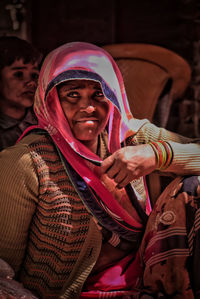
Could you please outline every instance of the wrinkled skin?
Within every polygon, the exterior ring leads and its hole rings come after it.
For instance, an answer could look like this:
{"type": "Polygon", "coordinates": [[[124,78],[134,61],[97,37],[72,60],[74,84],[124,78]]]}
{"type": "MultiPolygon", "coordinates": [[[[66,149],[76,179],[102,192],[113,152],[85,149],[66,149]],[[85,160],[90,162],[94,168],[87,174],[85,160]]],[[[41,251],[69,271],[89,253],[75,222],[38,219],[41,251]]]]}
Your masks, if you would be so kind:
{"type": "Polygon", "coordinates": [[[142,145],[134,146],[129,146],[122,148],[118,150],[113,154],[107,158],[102,162],[101,170],[102,174],[107,173],[108,177],[114,180],[118,188],[122,188],[126,186],[130,182],[133,180],[150,173],[156,169],[156,159],[155,154],[151,146],[147,144],[142,145]]]}
{"type": "Polygon", "coordinates": [[[98,136],[104,129],[107,123],[109,114],[109,102],[103,93],[100,83],[90,80],[70,80],[62,83],[58,86],[58,93],[63,110],[65,115],[67,119],[72,132],[76,138],[92,151],[95,153],[97,149],[98,136]]]}

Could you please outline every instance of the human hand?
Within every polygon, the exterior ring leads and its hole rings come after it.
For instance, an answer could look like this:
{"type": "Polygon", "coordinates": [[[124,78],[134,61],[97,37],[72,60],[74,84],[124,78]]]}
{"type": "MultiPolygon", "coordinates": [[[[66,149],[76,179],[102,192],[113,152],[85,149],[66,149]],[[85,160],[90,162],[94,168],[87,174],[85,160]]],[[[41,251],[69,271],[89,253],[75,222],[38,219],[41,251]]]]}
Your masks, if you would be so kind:
{"type": "Polygon", "coordinates": [[[101,169],[102,174],[107,174],[109,178],[113,179],[117,185],[118,188],[122,188],[126,186],[130,182],[133,180],[150,173],[156,169],[157,163],[155,154],[152,148],[149,144],[144,144],[142,145],[132,146],[128,146],[120,149],[107,158],[102,162],[101,169]]]}
{"type": "Polygon", "coordinates": [[[13,270],[4,260],[0,259],[0,298],[3,299],[37,299],[30,291],[24,288],[22,284],[13,279],[14,275],[14,271],[13,270]]]}
{"type": "Polygon", "coordinates": [[[30,291],[24,288],[22,284],[12,279],[0,278],[0,298],[3,299],[37,299],[30,291]]]}

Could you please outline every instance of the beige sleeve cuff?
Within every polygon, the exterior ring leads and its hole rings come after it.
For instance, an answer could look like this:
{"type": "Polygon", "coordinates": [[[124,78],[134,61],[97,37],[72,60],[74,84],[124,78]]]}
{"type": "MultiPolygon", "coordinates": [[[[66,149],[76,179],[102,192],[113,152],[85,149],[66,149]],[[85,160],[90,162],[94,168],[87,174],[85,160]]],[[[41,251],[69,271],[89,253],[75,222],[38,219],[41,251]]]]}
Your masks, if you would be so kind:
{"type": "Polygon", "coordinates": [[[172,172],[181,175],[186,175],[195,174],[200,175],[200,144],[190,143],[186,144],[182,144],[170,141],[171,142],[169,142],[172,148],[173,152],[173,159],[171,165],[164,171],[168,172],[172,172]]]}

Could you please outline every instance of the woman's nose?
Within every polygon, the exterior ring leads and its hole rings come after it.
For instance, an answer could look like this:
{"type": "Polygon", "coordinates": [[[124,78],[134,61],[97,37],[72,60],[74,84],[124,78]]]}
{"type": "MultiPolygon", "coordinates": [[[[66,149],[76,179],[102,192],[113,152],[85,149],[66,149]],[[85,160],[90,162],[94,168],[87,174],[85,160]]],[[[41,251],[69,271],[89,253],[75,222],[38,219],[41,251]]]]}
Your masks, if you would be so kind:
{"type": "Polygon", "coordinates": [[[89,96],[85,96],[87,97],[83,97],[81,103],[81,108],[79,108],[83,111],[88,112],[86,113],[91,113],[96,110],[96,108],[91,97],[89,96]]]}
{"type": "Polygon", "coordinates": [[[88,105],[84,110],[85,112],[90,113],[94,112],[96,108],[92,105],[88,105]]]}

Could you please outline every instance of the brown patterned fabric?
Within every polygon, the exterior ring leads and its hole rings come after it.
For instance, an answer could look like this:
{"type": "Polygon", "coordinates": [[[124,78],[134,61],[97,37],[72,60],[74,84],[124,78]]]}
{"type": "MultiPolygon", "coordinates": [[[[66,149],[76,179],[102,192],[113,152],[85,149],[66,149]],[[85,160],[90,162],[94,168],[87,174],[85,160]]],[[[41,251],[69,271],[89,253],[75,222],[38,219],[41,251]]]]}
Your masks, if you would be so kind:
{"type": "Polygon", "coordinates": [[[177,178],[167,187],[158,200],[149,218],[142,244],[140,250],[141,258],[144,264],[144,272],[143,283],[144,290],[159,299],[159,293],[162,293],[163,298],[185,298],[189,299],[196,298],[200,291],[199,284],[200,280],[199,271],[200,264],[199,259],[199,250],[200,240],[199,236],[200,224],[200,211],[199,207],[200,201],[200,178],[197,176],[182,178],[177,178]]]}

